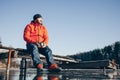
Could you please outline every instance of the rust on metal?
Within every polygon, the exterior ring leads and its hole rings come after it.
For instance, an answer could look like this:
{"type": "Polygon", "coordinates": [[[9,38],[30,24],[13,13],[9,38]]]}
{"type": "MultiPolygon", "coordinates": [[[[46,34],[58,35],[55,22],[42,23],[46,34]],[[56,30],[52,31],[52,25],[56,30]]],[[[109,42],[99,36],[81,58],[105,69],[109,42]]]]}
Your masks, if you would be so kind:
{"type": "Polygon", "coordinates": [[[10,66],[11,58],[11,54],[13,50],[11,49],[10,48],[8,55],[7,65],[6,70],[6,80],[9,80],[9,76],[10,66]]]}

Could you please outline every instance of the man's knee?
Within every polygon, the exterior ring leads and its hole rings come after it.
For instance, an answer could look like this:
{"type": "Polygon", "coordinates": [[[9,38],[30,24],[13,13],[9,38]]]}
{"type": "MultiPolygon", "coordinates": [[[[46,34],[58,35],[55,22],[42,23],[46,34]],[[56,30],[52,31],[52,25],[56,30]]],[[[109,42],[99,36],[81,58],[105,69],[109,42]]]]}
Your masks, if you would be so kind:
{"type": "Polygon", "coordinates": [[[37,45],[30,43],[28,44],[27,45],[27,49],[35,49],[33,48],[37,49],[37,45]]]}
{"type": "Polygon", "coordinates": [[[52,51],[48,46],[46,51],[49,53],[52,53],[52,51]]]}
{"type": "Polygon", "coordinates": [[[27,44],[27,51],[30,53],[36,50],[37,52],[38,49],[36,45],[34,44],[27,44]]]}

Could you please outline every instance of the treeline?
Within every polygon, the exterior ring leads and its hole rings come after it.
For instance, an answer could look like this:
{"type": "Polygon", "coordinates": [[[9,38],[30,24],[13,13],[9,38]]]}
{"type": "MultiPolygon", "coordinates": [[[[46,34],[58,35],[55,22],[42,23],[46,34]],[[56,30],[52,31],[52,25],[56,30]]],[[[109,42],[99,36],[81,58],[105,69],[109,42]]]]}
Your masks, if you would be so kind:
{"type": "Polygon", "coordinates": [[[97,60],[101,60],[106,59],[113,60],[114,59],[117,64],[120,64],[120,41],[115,42],[114,44],[103,47],[105,48],[99,49],[95,49],[91,51],[86,52],[78,53],[74,55],[68,55],[71,57],[75,59],[84,61],[97,60]]]}

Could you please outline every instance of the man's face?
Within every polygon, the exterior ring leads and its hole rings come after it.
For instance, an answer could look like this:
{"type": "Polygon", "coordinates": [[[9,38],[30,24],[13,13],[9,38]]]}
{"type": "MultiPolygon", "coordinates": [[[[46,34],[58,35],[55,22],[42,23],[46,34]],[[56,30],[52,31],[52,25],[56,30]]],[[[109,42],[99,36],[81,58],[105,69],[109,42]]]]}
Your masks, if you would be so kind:
{"type": "Polygon", "coordinates": [[[42,17],[38,18],[35,20],[40,24],[42,24],[42,17]]]}

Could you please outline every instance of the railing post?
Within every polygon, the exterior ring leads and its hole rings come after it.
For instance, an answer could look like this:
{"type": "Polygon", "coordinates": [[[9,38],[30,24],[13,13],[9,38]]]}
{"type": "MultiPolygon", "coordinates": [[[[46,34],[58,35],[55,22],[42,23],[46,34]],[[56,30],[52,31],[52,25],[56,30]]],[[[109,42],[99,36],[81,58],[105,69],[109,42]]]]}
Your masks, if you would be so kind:
{"type": "Polygon", "coordinates": [[[7,63],[6,72],[6,80],[9,80],[9,76],[10,66],[11,58],[11,54],[13,50],[11,49],[10,48],[8,55],[7,63]]]}
{"type": "Polygon", "coordinates": [[[27,63],[26,58],[22,58],[20,68],[20,73],[19,80],[26,80],[26,65],[27,63]]]}

